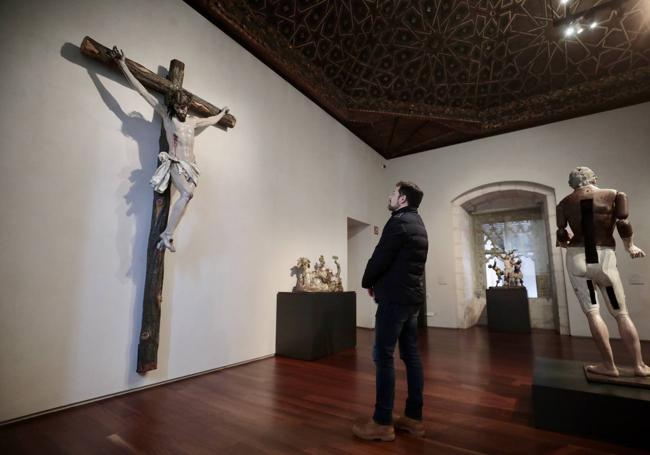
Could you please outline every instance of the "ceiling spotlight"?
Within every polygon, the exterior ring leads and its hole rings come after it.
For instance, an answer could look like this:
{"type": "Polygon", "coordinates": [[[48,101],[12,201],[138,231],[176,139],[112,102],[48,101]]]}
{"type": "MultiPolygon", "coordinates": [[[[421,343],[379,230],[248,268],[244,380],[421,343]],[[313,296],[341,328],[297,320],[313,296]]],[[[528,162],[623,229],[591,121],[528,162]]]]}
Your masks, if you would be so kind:
{"type": "Polygon", "coordinates": [[[600,25],[599,21],[603,16],[614,15],[623,15],[622,5],[629,0],[603,0],[596,2],[585,2],[588,3],[596,3],[595,5],[587,8],[583,7],[582,2],[572,2],[569,0],[558,0],[555,4],[564,7],[553,13],[558,16],[553,21],[553,26],[562,29],[565,37],[574,36],[580,34],[584,31],[593,30],[600,25]],[[575,7],[568,5],[574,5],[575,7]]]}

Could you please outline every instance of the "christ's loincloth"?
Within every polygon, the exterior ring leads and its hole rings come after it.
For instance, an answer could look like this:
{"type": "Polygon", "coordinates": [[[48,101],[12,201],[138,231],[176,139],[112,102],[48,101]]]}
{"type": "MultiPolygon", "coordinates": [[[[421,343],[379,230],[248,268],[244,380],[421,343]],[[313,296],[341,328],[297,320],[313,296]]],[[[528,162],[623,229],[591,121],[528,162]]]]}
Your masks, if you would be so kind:
{"type": "Polygon", "coordinates": [[[161,163],[154,173],[150,181],[150,183],[157,192],[162,193],[166,190],[169,184],[170,176],[172,170],[172,166],[174,166],[178,173],[184,177],[188,182],[197,186],[200,173],[196,163],[182,160],[170,155],[166,152],[160,152],[158,156],[161,163]]]}

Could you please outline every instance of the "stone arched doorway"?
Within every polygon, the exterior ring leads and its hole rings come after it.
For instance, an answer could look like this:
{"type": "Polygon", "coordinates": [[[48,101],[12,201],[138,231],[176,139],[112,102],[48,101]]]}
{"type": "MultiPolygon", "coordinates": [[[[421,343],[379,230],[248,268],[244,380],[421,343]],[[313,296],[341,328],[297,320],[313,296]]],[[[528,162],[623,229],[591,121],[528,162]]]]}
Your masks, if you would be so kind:
{"type": "Polygon", "coordinates": [[[522,209],[535,206],[540,211],[545,222],[545,234],[548,247],[548,264],[550,268],[550,299],[552,307],[553,326],[560,334],[569,334],[569,324],[566,291],[564,280],[564,267],[560,250],[555,247],[556,213],[555,215],[556,202],[554,190],[550,187],[532,182],[509,181],[489,184],[480,186],[463,193],[451,201],[452,205],[453,229],[455,257],[454,266],[456,278],[456,311],[458,328],[468,328],[480,322],[485,306],[485,298],[477,290],[484,284],[478,282],[475,264],[474,243],[474,216],[482,213],[522,209]]]}

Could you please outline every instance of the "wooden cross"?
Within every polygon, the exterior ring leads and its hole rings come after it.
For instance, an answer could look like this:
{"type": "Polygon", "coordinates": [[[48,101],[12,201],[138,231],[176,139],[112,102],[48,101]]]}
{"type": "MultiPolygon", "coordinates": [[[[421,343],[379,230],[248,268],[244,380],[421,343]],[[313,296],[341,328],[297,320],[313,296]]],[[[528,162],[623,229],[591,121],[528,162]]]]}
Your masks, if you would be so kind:
{"type": "MultiPolygon", "coordinates": [[[[157,368],[157,356],[159,340],[165,249],[158,249],[157,245],[160,239],[160,234],[166,229],[170,204],[170,189],[168,188],[163,194],[153,191],[154,197],[150,232],[148,241],[147,262],[143,303],[142,323],[138,347],[137,372],[142,373],[157,368]]],[[[167,79],[161,77],[134,61],[126,59],[126,63],[133,74],[146,88],[164,94],[173,89],[181,89],[184,75],[184,63],[174,59],[170,63],[167,79]]],[[[83,54],[99,61],[122,73],[114,60],[109,54],[109,48],[86,36],[79,48],[83,54]]],[[[204,117],[220,114],[220,109],[183,89],[191,98],[190,111],[204,117]]],[[[236,121],[235,117],[228,113],[221,118],[218,124],[224,128],[234,128],[236,121]]],[[[161,152],[169,150],[163,125],[159,143],[161,152]]]]}

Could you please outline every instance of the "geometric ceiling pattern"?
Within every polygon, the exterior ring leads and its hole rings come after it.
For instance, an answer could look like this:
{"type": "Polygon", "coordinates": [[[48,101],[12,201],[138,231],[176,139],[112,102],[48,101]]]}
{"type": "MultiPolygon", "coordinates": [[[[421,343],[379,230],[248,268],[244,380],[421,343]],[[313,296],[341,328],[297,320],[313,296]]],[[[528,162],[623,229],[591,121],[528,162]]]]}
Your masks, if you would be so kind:
{"type": "Polygon", "coordinates": [[[565,5],[556,0],[248,0],[185,0],[321,106],[386,158],[391,158],[495,134],[650,100],[650,2],[645,0],[607,2],[596,0],[574,0],[565,5]],[[563,19],[604,3],[614,3],[617,8],[601,8],[582,22],[598,24],[567,38],[563,19]]]}

